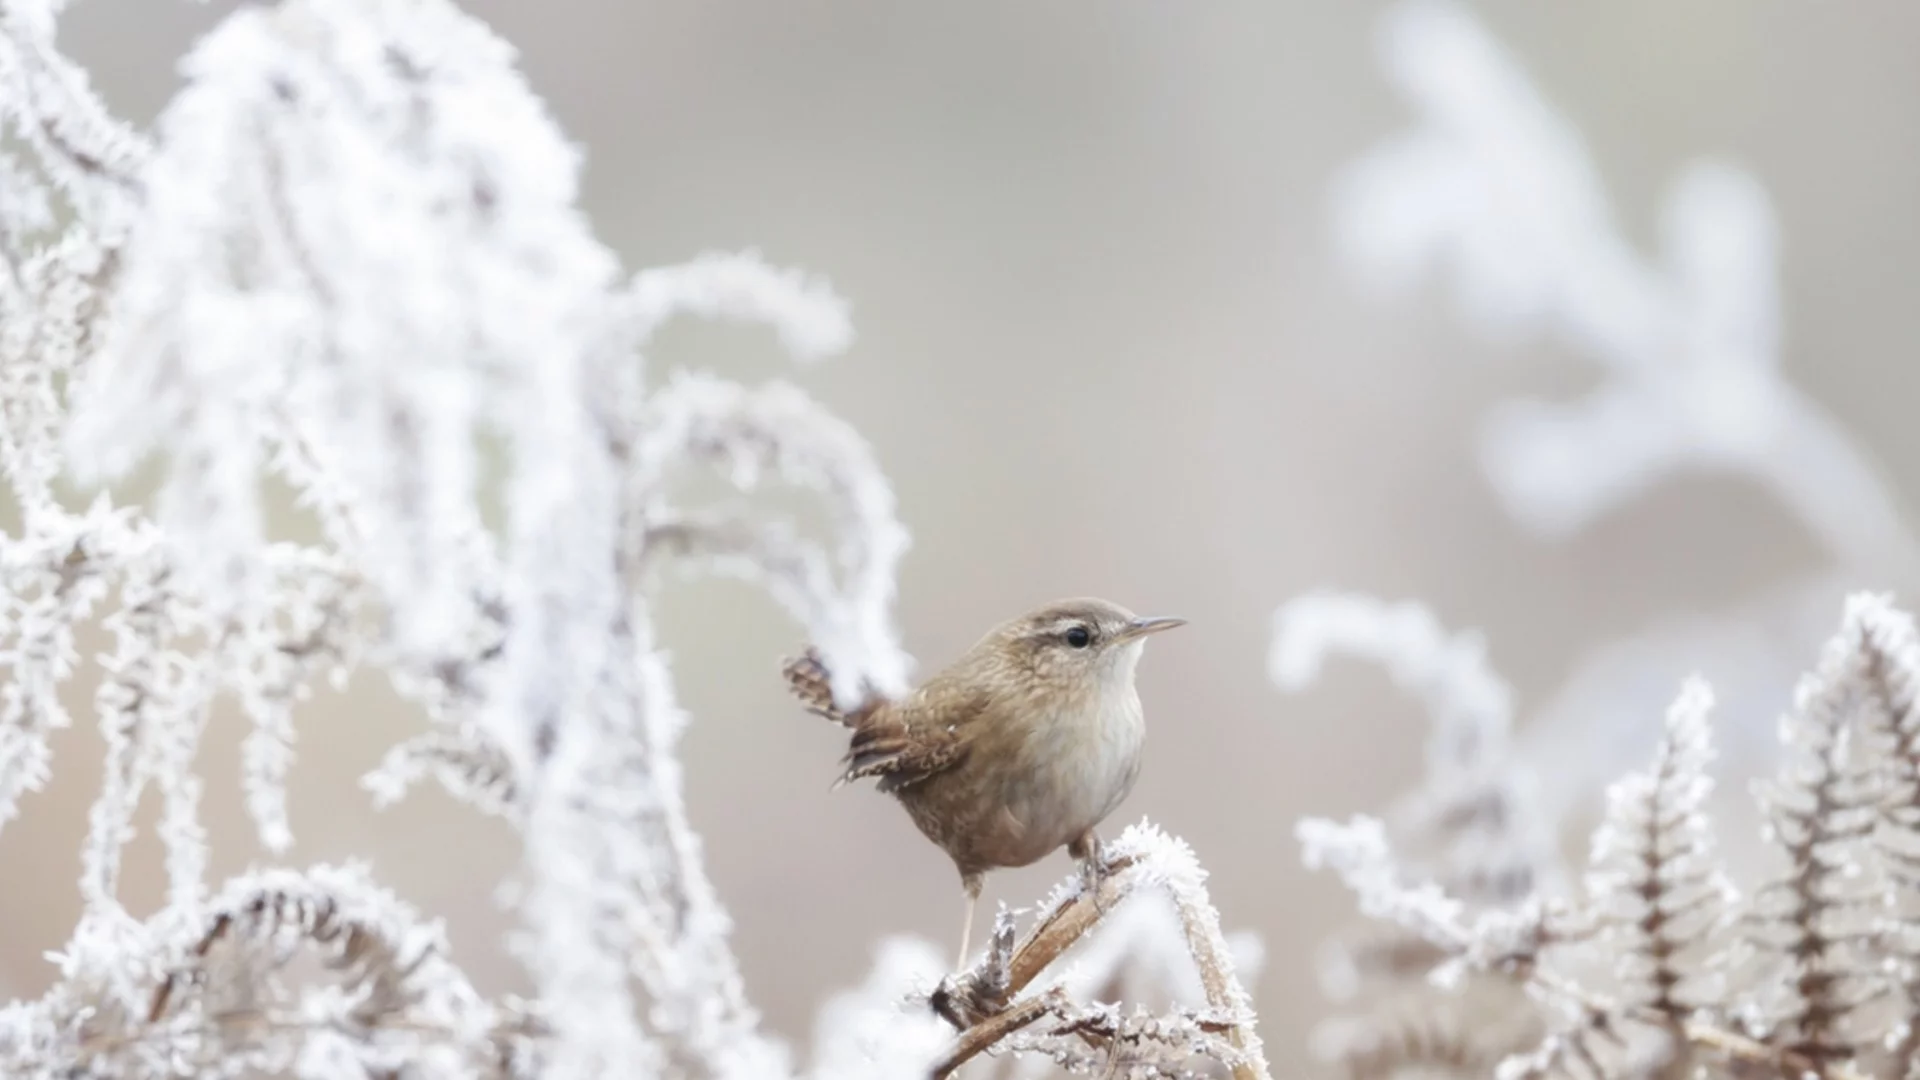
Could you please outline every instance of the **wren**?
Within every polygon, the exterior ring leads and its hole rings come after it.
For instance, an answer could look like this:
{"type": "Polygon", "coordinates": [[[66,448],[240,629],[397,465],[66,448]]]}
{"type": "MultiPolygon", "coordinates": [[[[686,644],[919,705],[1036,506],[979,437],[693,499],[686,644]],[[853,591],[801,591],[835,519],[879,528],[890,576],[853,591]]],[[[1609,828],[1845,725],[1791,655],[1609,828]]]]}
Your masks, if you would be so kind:
{"type": "Polygon", "coordinates": [[[842,724],[852,732],[836,788],[859,778],[876,777],[878,790],[899,800],[918,829],[949,856],[958,871],[967,900],[959,963],[964,966],[979,894],[988,871],[1031,865],[1063,846],[1079,862],[1088,888],[1097,889],[1104,861],[1095,828],[1128,796],[1138,776],[1146,728],[1134,674],[1147,636],[1186,623],[1176,617],[1140,617],[1108,600],[1084,598],[1056,601],[996,626],[949,666],[897,700],[872,696],[851,711],[834,706],[828,673],[814,649],[782,667],[788,686],[809,711],[842,724]]]}

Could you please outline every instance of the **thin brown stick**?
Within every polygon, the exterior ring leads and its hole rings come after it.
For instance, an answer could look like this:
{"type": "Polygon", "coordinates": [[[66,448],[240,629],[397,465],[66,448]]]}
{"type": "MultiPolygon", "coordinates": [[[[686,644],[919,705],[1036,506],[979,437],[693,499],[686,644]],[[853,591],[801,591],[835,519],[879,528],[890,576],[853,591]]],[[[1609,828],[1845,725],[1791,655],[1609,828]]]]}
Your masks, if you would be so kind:
{"type": "MultiPolygon", "coordinates": [[[[96,1058],[140,1043],[164,1041],[169,1039],[216,1040],[226,1037],[233,1028],[246,1028],[264,1034],[305,1033],[326,1030],[361,1038],[381,1033],[400,1032],[435,1038],[457,1046],[469,1032],[441,1024],[418,1021],[395,1015],[380,1016],[376,1022],[354,1025],[292,1013],[280,1013],[242,1007],[208,1014],[200,1022],[181,1024],[148,1024],[126,1031],[92,1034],[80,1039],[74,1047],[74,1067],[83,1069],[96,1058]]],[[[485,1037],[490,1045],[515,1037],[544,1038],[548,1033],[544,1024],[535,1017],[502,1012],[485,1037]]],[[[477,1044],[468,1049],[482,1049],[477,1044]]]]}
{"type": "Polygon", "coordinates": [[[1060,990],[1056,988],[1046,993],[1019,1003],[979,1022],[963,1032],[930,1073],[931,1080],[944,1080],[967,1061],[985,1051],[1003,1039],[1030,1025],[1042,1017],[1066,1006],[1066,1000],[1060,990]]]}
{"type": "Polygon", "coordinates": [[[1010,926],[997,923],[992,945],[974,967],[947,980],[934,993],[931,1004],[935,1012],[947,1019],[957,1030],[964,1031],[1001,1010],[1132,890],[1132,876],[1123,873],[1135,864],[1132,856],[1121,856],[1106,865],[1097,894],[1078,893],[1062,901],[1040,917],[1016,945],[1012,939],[1010,926]]]}
{"type": "Polygon", "coordinates": [[[1096,894],[1078,893],[1040,918],[1016,947],[1010,964],[1006,993],[1009,998],[1017,995],[1061,955],[1070,948],[1110,910],[1133,891],[1137,883],[1137,875],[1128,872],[1136,866],[1134,857],[1124,854],[1107,863],[1096,894]]]}
{"type": "Polygon", "coordinates": [[[1644,1006],[1623,1008],[1551,973],[1534,968],[1519,981],[1528,982],[1547,994],[1556,995],[1582,1009],[1598,1015],[1615,1015],[1647,1025],[1675,1030],[1690,1045],[1718,1053],[1730,1059],[1779,1071],[1788,1076],[1817,1076],[1832,1080],[1870,1080],[1866,1075],[1838,1063],[1822,1063],[1791,1049],[1773,1046],[1708,1023],[1688,1021],[1675,1027],[1670,1016],[1644,1006]]]}
{"type": "Polygon", "coordinates": [[[1686,1040],[1694,1046],[1716,1051],[1732,1059],[1776,1069],[1793,1076],[1822,1076],[1832,1080],[1870,1080],[1865,1074],[1839,1063],[1821,1064],[1796,1051],[1773,1047],[1730,1031],[1707,1024],[1688,1022],[1681,1027],[1686,1040]]]}

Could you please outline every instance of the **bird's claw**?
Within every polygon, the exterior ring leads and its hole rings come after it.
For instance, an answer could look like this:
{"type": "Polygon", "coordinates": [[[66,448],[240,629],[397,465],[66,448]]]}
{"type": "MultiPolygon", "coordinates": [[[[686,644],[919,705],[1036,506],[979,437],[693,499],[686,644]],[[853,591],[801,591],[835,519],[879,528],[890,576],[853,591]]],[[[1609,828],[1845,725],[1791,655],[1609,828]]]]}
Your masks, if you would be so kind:
{"type": "Polygon", "coordinates": [[[1105,861],[1101,849],[1097,846],[1092,846],[1081,861],[1081,867],[1083,888],[1090,897],[1098,914],[1104,916],[1107,912],[1108,903],[1102,893],[1101,886],[1106,876],[1105,861]]]}

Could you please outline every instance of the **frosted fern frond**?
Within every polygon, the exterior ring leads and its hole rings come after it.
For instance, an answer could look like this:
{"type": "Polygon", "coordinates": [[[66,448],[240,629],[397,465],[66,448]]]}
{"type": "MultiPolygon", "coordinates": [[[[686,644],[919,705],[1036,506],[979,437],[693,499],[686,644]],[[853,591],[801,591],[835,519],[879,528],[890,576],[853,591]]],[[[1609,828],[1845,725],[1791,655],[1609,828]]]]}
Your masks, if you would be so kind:
{"type": "Polygon", "coordinates": [[[1870,705],[1866,713],[1866,736],[1882,764],[1881,821],[1873,836],[1873,849],[1890,891],[1881,942],[1897,986],[1893,1006],[1899,1018],[1887,1035],[1885,1050],[1890,1061],[1911,1071],[1920,1060],[1920,932],[1914,928],[1920,917],[1920,709],[1916,702],[1916,688],[1920,686],[1920,639],[1911,616],[1893,607],[1888,597],[1861,594],[1849,600],[1844,629],[1863,657],[1862,674],[1870,705]]]}
{"type": "Polygon", "coordinates": [[[1911,721],[1916,654],[1913,622],[1881,597],[1858,595],[1781,723],[1785,759],[1775,780],[1757,792],[1770,819],[1768,838],[1782,870],[1738,891],[1719,862],[1707,813],[1712,747],[1706,720],[1712,696],[1702,680],[1688,681],[1665,717],[1665,735],[1650,766],[1611,787],[1606,818],[1594,834],[1583,891],[1567,897],[1532,896],[1506,909],[1480,909],[1428,879],[1393,846],[1379,821],[1303,822],[1299,831],[1308,864],[1335,869],[1355,892],[1362,913],[1410,932],[1431,951],[1405,966],[1377,965],[1378,984],[1344,987],[1374,1010],[1328,1028],[1343,1037],[1344,1059],[1357,1071],[1372,1060],[1365,1047],[1417,1049],[1419,1032],[1404,1021],[1408,1007],[1430,1007],[1418,985],[1441,978],[1471,997],[1500,982],[1525,991],[1544,1038],[1502,1062],[1502,1076],[1656,1076],[1706,1069],[1738,1076],[1754,1069],[1839,1078],[1906,1078],[1914,1065],[1913,849],[1903,730],[1911,721]]]}
{"type": "Polygon", "coordinates": [[[1607,814],[1593,836],[1584,895],[1568,920],[1581,928],[1571,951],[1590,949],[1605,963],[1569,966],[1575,978],[1591,969],[1594,984],[1610,966],[1612,979],[1605,993],[1552,986],[1544,999],[1553,1007],[1541,1042],[1501,1063],[1500,1076],[1515,1079],[1557,1075],[1645,1076],[1682,1064],[1691,1051],[1685,1032],[1698,1016],[1710,1016],[1725,1001],[1723,936],[1737,915],[1739,899],[1718,862],[1705,807],[1712,785],[1707,770],[1712,757],[1708,720],[1712,693],[1702,680],[1687,681],[1665,717],[1665,735],[1649,768],[1621,779],[1609,789],[1607,814]]]}
{"type": "Polygon", "coordinates": [[[243,1069],[313,1071],[295,1068],[320,1034],[336,1067],[375,1072],[415,1061],[431,1075],[511,1075],[497,1067],[523,1035],[538,1028],[537,1019],[515,1008],[489,1005],[449,960],[441,929],[368,879],[361,868],[318,866],[305,871],[272,870],[231,880],[196,913],[172,907],[141,926],[95,927],[106,939],[80,937],[59,958],[61,982],[40,1002],[12,1008],[0,1021],[0,1059],[9,1075],[51,1075],[67,1069],[111,1078],[234,1075],[243,1069]],[[327,977],[315,979],[300,973],[304,964],[315,964],[327,977]],[[83,1000],[91,1004],[77,1021],[66,1012],[83,1000]],[[106,949],[115,950],[111,966],[101,966],[106,949]]]}
{"type": "Polygon", "coordinates": [[[1713,784],[1707,772],[1713,753],[1708,720],[1712,691],[1700,680],[1689,680],[1667,714],[1665,734],[1650,769],[1619,780],[1608,793],[1608,812],[1593,840],[1587,889],[1602,929],[1599,944],[1618,958],[1615,970],[1624,1002],[1651,1010],[1677,1025],[1721,995],[1711,951],[1737,911],[1738,897],[1718,860],[1706,806],[1713,784]]]}
{"type": "Polygon", "coordinates": [[[1754,947],[1775,965],[1776,992],[1755,1003],[1754,1016],[1771,1041],[1817,1062],[1845,1062],[1872,1041],[1862,1033],[1860,1011],[1886,991],[1875,932],[1886,894],[1872,859],[1871,838],[1879,821],[1878,777],[1864,742],[1863,721],[1875,706],[1870,675],[1872,657],[1849,627],[1829,643],[1818,669],[1802,680],[1793,709],[1781,719],[1781,737],[1789,758],[1773,783],[1760,791],[1772,839],[1786,859],[1787,871],[1755,893],[1751,918],[1754,947]]]}

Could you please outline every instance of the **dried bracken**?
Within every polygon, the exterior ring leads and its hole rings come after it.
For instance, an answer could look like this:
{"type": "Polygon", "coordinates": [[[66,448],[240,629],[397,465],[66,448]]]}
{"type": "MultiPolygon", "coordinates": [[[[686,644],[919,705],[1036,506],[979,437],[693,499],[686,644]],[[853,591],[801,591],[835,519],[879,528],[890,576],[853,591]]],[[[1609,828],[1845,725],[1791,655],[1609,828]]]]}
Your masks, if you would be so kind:
{"type": "MultiPolygon", "coordinates": [[[[1591,847],[1592,866],[1579,890],[1532,893],[1492,907],[1453,895],[1414,854],[1396,851],[1380,821],[1304,821],[1299,830],[1309,864],[1335,869],[1356,892],[1363,914],[1401,928],[1427,948],[1401,948],[1398,964],[1368,967],[1381,976],[1362,998],[1372,1009],[1338,1023],[1324,1042],[1358,1077],[1438,1070],[1463,1077],[1484,1071],[1490,1048],[1503,1046],[1502,1075],[1677,1076],[1696,1070],[1900,1078],[1920,1067],[1913,1030],[1914,952],[1911,931],[1913,824],[1909,725],[1920,662],[1912,621],[1881,597],[1863,594],[1849,600],[1841,627],[1781,724],[1785,760],[1775,781],[1758,792],[1771,819],[1767,835],[1782,867],[1774,876],[1737,891],[1717,857],[1707,810],[1710,691],[1697,679],[1682,686],[1650,766],[1616,783],[1591,847]],[[1497,983],[1527,996],[1508,999],[1506,1012],[1471,1009],[1497,983]],[[1507,1042],[1528,1025],[1515,1023],[1514,1009],[1530,1014],[1542,1036],[1529,1050],[1507,1042]]],[[[1418,667],[1431,652],[1402,637],[1397,668],[1418,667]]]]}
{"type": "Polygon", "coordinates": [[[1650,768],[1618,781],[1609,792],[1608,815],[1594,838],[1586,887],[1601,927],[1596,943],[1619,958],[1615,973],[1623,1003],[1651,1012],[1675,1030],[1712,1000],[1717,990],[1698,974],[1714,967],[1714,958],[1707,954],[1727,927],[1739,897],[1716,858],[1706,803],[1713,785],[1707,770],[1713,756],[1708,715],[1712,694],[1702,681],[1687,683],[1666,716],[1666,731],[1650,768]]]}

